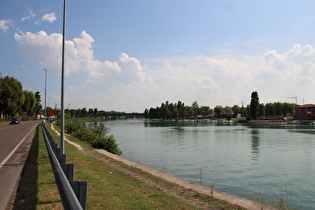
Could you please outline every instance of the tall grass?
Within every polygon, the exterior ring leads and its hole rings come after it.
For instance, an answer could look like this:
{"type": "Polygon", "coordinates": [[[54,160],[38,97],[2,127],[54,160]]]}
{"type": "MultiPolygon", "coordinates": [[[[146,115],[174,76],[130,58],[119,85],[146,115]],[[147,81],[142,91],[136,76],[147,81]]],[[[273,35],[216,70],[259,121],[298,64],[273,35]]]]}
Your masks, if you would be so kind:
{"type": "Polygon", "coordinates": [[[293,201],[292,194],[291,190],[288,190],[286,186],[282,191],[280,197],[273,197],[271,200],[267,199],[265,195],[261,193],[255,196],[249,196],[250,200],[267,205],[269,205],[278,209],[285,210],[297,210],[301,208],[299,207],[293,207],[293,201]]]}

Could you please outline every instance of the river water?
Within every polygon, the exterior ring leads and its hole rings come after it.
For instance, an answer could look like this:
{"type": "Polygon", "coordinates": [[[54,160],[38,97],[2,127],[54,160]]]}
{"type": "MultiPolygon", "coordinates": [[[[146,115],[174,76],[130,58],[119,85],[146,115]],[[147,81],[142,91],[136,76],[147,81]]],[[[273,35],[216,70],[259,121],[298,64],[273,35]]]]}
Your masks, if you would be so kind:
{"type": "Polygon", "coordinates": [[[279,125],[262,125],[258,126],[248,125],[219,125],[215,123],[192,123],[164,122],[140,120],[118,120],[116,121],[106,121],[105,126],[109,127],[123,153],[121,157],[140,163],[149,167],[204,186],[213,187],[217,190],[242,197],[247,198],[261,194],[268,199],[284,197],[289,202],[291,207],[298,207],[302,209],[315,209],[315,126],[279,125]]]}

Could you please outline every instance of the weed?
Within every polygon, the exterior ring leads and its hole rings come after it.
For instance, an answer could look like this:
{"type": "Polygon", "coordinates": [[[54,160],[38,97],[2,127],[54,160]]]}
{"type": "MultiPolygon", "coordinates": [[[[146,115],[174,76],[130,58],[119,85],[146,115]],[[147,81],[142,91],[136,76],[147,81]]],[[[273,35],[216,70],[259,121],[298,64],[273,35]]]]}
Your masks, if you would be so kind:
{"type": "Polygon", "coordinates": [[[213,192],[215,184],[215,182],[212,182],[211,186],[210,184],[211,195],[213,196],[213,192]]]}
{"type": "Polygon", "coordinates": [[[257,196],[249,196],[249,199],[256,202],[266,205],[269,205],[276,208],[283,210],[291,210],[300,209],[300,207],[295,207],[291,206],[293,205],[292,193],[290,189],[289,192],[286,186],[283,191],[282,189],[280,197],[275,197],[270,200],[268,200],[264,194],[260,192],[259,193],[257,196]]]}

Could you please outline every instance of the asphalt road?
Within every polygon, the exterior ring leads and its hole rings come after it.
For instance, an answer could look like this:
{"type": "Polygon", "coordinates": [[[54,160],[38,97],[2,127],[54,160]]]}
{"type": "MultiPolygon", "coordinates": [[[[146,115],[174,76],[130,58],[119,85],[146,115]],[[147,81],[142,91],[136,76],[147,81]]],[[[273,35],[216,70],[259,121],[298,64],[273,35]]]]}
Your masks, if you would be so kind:
{"type": "Polygon", "coordinates": [[[0,210],[6,209],[12,195],[14,195],[17,187],[18,181],[27,157],[34,135],[36,126],[41,122],[39,121],[30,121],[26,122],[22,121],[19,125],[0,125],[0,210]]]}

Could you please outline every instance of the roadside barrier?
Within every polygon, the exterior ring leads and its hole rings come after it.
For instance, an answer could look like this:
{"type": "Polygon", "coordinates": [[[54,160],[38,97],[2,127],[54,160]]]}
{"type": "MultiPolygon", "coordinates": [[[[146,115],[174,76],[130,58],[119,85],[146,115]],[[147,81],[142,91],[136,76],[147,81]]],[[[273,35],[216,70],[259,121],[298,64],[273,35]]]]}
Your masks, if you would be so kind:
{"type": "Polygon", "coordinates": [[[61,154],[60,150],[57,146],[57,144],[52,137],[43,123],[42,124],[42,128],[45,141],[51,164],[53,170],[60,195],[63,205],[64,209],[69,210],[67,209],[74,210],[81,210],[79,209],[85,210],[87,201],[87,181],[74,181],[74,164],[66,164],[66,154],[61,154]]]}

